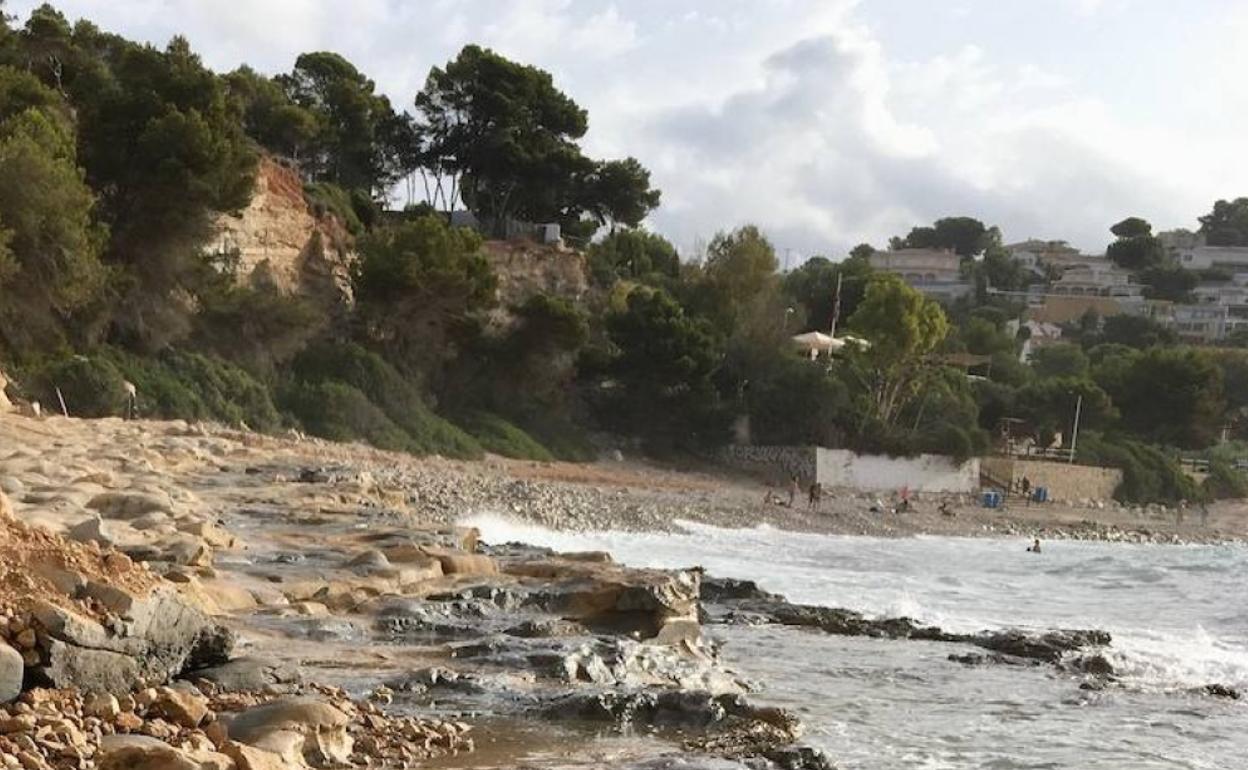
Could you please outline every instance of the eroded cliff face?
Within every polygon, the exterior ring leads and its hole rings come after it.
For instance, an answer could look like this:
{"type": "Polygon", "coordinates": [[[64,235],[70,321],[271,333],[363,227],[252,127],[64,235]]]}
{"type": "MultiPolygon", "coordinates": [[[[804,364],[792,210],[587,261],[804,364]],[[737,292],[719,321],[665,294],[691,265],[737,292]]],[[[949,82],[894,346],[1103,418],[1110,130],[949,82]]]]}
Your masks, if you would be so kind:
{"type": "Polygon", "coordinates": [[[333,304],[349,304],[352,300],[349,267],[355,257],[350,235],[334,215],[314,215],[304,196],[299,172],[265,156],[260,162],[254,195],[247,208],[236,214],[221,215],[215,223],[215,238],[207,249],[209,253],[238,255],[237,275],[240,282],[258,286],[269,285],[284,294],[298,294],[333,304]]]}
{"type": "MultiPolygon", "coordinates": [[[[352,237],[333,214],[319,215],[308,206],[299,172],[265,156],[260,162],[254,195],[249,205],[239,213],[222,215],[215,221],[215,237],[206,250],[211,254],[237,255],[236,272],[239,282],[255,286],[271,286],[283,294],[305,296],[327,306],[350,305],[353,301],[349,267],[356,258],[352,237]]],[[[518,240],[485,242],[485,252],[498,278],[498,306],[490,320],[502,326],[511,322],[511,309],[538,293],[552,294],[578,303],[584,300],[590,289],[585,255],[571,249],[518,240]]]]}
{"type": "Polygon", "coordinates": [[[514,241],[490,241],[485,244],[485,253],[498,279],[498,306],[491,320],[496,323],[505,324],[511,320],[511,309],[522,304],[532,296],[541,293],[557,296],[578,304],[585,300],[590,290],[586,258],[582,253],[571,249],[518,240],[514,241]]]}

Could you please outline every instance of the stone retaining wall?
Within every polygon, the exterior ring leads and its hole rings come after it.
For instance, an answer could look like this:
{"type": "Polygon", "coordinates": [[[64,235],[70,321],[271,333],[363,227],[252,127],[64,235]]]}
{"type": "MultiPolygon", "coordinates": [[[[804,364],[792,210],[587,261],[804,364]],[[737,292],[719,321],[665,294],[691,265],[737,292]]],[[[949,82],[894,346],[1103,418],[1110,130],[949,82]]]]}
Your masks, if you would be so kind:
{"type": "Polygon", "coordinates": [[[983,471],[998,483],[1009,483],[1016,489],[1023,476],[1027,477],[1032,487],[1047,487],[1050,500],[1072,501],[1087,500],[1099,501],[1112,499],[1115,491],[1122,481],[1122,471],[1118,469],[1058,462],[1000,457],[982,459],[983,471]]]}

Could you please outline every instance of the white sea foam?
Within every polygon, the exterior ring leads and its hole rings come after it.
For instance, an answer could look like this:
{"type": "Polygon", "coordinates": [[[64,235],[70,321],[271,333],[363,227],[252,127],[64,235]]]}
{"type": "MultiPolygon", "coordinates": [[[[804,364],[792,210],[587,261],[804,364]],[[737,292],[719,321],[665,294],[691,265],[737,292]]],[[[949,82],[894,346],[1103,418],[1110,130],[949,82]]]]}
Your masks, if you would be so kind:
{"type": "Polygon", "coordinates": [[[1126,678],[1153,687],[1189,687],[1215,682],[1248,687],[1248,630],[1227,617],[1225,603],[1245,595],[1248,552],[1232,547],[1161,547],[1090,543],[1050,543],[1039,557],[1024,552],[1021,541],[928,537],[901,540],[792,533],[767,527],[731,530],[690,522],[677,522],[683,533],[561,532],[495,514],[477,514],[463,522],[480,528],[487,542],[519,541],[561,550],[607,550],[623,563],[636,566],[674,568],[698,565],[719,576],[751,579],[796,601],[855,609],[873,616],[904,616],[959,632],[1004,627],[1087,627],[1107,629],[1116,637],[1111,656],[1126,678]]]}

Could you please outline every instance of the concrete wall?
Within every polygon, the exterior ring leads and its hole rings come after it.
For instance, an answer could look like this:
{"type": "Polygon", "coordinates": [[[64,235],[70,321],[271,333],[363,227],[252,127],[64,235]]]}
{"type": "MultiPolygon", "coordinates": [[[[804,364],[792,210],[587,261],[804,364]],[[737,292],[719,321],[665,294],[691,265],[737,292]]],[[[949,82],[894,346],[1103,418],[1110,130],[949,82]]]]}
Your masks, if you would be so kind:
{"type": "Polygon", "coordinates": [[[816,479],[828,488],[842,487],[868,491],[895,491],[905,487],[915,492],[937,492],[970,493],[979,489],[980,461],[974,458],[960,464],[948,457],[936,455],[920,455],[908,458],[877,455],[859,455],[848,450],[805,447],[739,445],[726,447],[721,452],[721,459],[728,465],[750,471],[764,473],[778,481],[796,474],[804,486],[816,479]]]}
{"type": "Polygon", "coordinates": [[[828,487],[846,487],[864,490],[893,491],[905,487],[917,492],[972,492],[978,489],[980,469],[979,460],[974,458],[961,464],[945,456],[924,454],[909,458],[872,455],[859,455],[847,450],[818,448],[817,453],[818,480],[828,487]]]}
{"type": "Polygon", "coordinates": [[[1120,469],[1047,461],[997,457],[982,459],[983,471],[997,483],[1008,483],[1017,488],[1019,482],[1025,475],[1033,487],[1047,487],[1050,500],[1072,501],[1091,500],[1110,500],[1122,480],[1122,473],[1120,469]]]}
{"type": "Polygon", "coordinates": [[[749,445],[732,445],[724,448],[721,452],[721,459],[729,465],[745,470],[767,474],[777,481],[797,475],[804,485],[814,480],[817,470],[816,447],[763,446],[749,445]]]}

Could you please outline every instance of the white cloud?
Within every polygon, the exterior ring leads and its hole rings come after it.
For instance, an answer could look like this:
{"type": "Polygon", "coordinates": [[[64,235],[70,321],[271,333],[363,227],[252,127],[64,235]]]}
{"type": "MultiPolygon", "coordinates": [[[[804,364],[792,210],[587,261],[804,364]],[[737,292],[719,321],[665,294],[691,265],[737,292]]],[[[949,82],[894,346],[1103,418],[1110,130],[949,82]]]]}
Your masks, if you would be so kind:
{"type": "MultiPolygon", "coordinates": [[[[1022,28],[992,0],[964,0],[951,7],[816,0],[266,0],[225,12],[208,0],[59,0],[69,16],[88,16],[104,28],[159,44],[183,32],[214,68],[229,69],[245,61],[267,72],[287,71],[300,51],[334,49],[358,64],[400,106],[409,105],[431,66],[445,63],[463,44],[475,41],[552,72],[560,86],[590,111],[587,151],[604,156],[635,155],[651,168],[665,200],[652,222],[680,245],[745,222],[759,223],[781,247],[838,254],[859,240],[877,243],[944,214],[969,214],[1000,225],[1009,237],[1065,237],[1089,249],[1104,245],[1108,223],[1137,212],[1164,226],[1190,225],[1215,197],[1247,193],[1248,168],[1238,131],[1248,113],[1239,80],[1247,50],[1237,41],[1248,28],[1248,14],[1212,0],[1191,0],[1181,18],[1205,21],[1182,32],[1155,29],[1158,18],[1170,18],[1168,0],[1061,0],[1022,28]],[[922,25],[942,25],[940,35],[922,25]]],[[[9,0],[10,11],[24,16],[38,0],[9,0]]]]}

